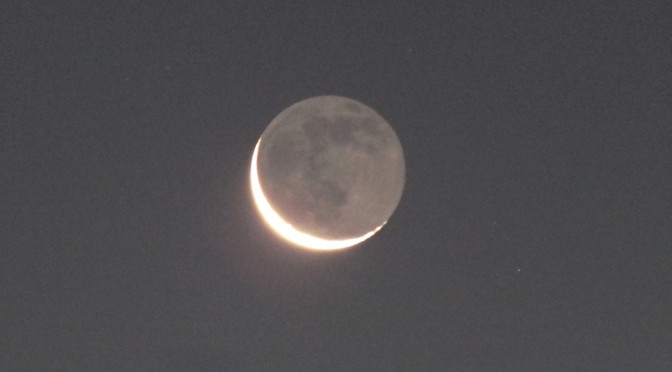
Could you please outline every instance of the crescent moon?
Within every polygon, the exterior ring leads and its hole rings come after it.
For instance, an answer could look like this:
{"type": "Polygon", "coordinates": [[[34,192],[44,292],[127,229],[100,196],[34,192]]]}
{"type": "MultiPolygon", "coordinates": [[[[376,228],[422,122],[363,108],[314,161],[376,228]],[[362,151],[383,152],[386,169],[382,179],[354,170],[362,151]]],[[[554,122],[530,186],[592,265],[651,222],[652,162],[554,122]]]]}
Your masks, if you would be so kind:
{"type": "Polygon", "coordinates": [[[261,138],[257,143],[253,154],[250,174],[252,194],[257,207],[260,213],[268,225],[278,234],[286,240],[301,247],[316,250],[328,251],[329,250],[337,250],[351,247],[368,239],[384,226],[384,223],[375,229],[359,237],[341,240],[328,240],[317,237],[298,230],[282,218],[272,207],[263,192],[259,180],[257,168],[257,158],[259,147],[261,143],[261,138]]]}
{"type": "Polygon", "coordinates": [[[401,144],[389,123],[371,108],[355,100],[337,96],[318,96],[295,103],[276,116],[268,126],[255,146],[250,171],[251,190],[257,209],[267,224],[281,237],[299,247],[323,251],[345,249],[367,240],[384,226],[398,205],[404,185],[405,167],[401,144]]]}

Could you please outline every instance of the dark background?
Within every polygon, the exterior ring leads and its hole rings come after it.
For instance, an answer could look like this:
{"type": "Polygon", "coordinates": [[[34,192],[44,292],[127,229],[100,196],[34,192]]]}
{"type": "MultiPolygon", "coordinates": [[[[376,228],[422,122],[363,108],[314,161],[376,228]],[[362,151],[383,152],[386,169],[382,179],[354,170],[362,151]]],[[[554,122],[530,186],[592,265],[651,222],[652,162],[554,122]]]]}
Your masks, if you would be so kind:
{"type": "Polygon", "coordinates": [[[210,2],[2,1],[0,15],[0,371],[108,371],[289,370],[394,371],[671,371],[672,367],[672,9],[668,1],[579,1],[352,2],[214,1],[210,2]],[[404,147],[407,167],[406,188],[398,209],[383,230],[356,249],[318,255],[287,246],[264,226],[252,204],[248,182],[249,163],[256,140],[276,114],[296,101],[325,93],[347,96],[371,105],[393,125],[404,147]]]}

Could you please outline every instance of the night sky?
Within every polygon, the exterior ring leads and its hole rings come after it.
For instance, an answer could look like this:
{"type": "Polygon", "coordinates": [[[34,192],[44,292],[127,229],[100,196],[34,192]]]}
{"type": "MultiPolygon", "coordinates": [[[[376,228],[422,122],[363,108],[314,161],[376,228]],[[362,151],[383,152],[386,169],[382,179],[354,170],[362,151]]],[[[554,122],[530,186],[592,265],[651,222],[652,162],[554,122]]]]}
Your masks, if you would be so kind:
{"type": "Polygon", "coordinates": [[[81,1],[2,1],[0,7],[0,371],[672,371],[672,5],[666,1],[512,1],[420,2],[166,1],[81,1]],[[253,204],[249,187],[249,166],[255,142],[276,114],[297,101],[325,93],[346,96],[371,106],[392,124],[405,150],[407,177],[400,205],[386,226],[371,239],[351,250],[316,254],[289,246],[265,227],[253,204]]]}

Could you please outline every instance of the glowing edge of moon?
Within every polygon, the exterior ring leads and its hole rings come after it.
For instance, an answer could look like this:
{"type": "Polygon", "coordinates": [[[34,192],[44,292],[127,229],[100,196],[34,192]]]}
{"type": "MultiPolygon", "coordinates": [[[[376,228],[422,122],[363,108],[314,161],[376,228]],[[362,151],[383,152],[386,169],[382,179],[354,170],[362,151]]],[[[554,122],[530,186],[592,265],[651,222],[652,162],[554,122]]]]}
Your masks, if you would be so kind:
{"type": "Polygon", "coordinates": [[[292,243],[305,248],[324,251],[331,250],[337,250],[351,247],[368,239],[384,226],[386,222],[375,229],[359,237],[342,240],[327,240],[313,236],[295,229],[292,225],[288,223],[273,209],[263,193],[258,177],[257,166],[257,159],[258,151],[261,141],[260,139],[256,146],[253,154],[250,174],[252,194],[258,209],[260,213],[270,227],[283,238],[292,243]]]}

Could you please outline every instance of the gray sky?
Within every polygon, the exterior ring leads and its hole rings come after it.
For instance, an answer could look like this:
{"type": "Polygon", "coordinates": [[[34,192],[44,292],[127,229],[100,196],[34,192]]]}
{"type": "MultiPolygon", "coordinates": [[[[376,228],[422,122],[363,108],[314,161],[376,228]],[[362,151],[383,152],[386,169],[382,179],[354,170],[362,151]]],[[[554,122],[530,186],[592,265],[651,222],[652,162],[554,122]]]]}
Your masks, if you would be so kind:
{"type": "Polygon", "coordinates": [[[672,227],[672,106],[670,5],[663,1],[427,2],[331,2],[169,2],[9,2],[0,6],[0,369],[10,371],[408,370],[485,371],[669,371],[672,367],[671,267],[672,227]],[[275,115],[294,102],[326,93],[347,96],[370,105],[394,126],[406,155],[406,186],[399,208],[382,231],[357,248],[334,254],[315,254],[290,248],[266,228],[253,207],[248,184],[249,162],[257,139],[275,115]]]}

